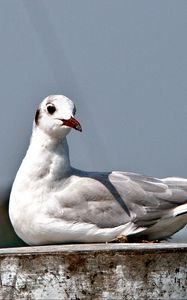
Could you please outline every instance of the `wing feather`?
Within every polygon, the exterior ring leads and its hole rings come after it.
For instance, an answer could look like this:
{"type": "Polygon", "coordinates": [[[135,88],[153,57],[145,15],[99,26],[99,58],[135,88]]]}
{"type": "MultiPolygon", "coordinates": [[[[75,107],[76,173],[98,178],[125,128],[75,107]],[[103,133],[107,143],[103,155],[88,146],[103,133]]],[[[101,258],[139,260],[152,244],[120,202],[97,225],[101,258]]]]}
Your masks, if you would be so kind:
{"type": "Polygon", "coordinates": [[[187,197],[187,184],[180,188],[167,180],[163,180],[134,173],[120,172],[116,171],[111,173],[89,172],[74,172],[74,175],[69,178],[66,184],[67,192],[61,200],[63,208],[63,219],[72,219],[76,222],[85,222],[94,224],[101,228],[109,228],[119,226],[129,222],[133,223],[138,227],[148,227],[158,222],[158,220],[166,216],[173,209],[179,205],[184,203],[185,196],[187,197]]]}

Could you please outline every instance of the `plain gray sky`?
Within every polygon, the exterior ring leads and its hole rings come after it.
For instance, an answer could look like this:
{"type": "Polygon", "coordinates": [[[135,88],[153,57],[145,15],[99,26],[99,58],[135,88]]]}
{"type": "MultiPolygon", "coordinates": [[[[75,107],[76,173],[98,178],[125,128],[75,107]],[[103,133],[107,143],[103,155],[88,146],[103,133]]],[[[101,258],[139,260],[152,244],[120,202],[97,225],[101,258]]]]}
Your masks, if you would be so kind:
{"type": "Polygon", "coordinates": [[[158,0],[154,1],[146,0],[81,0],[77,1],[67,0],[40,0],[36,1],[20,0],[0,0],[0,83],[1,87],[0,132],[1,139],[0,180],[1,185],[12,181],[28,146],[34,112],[40,101],[49,94],[64,94],[75,102],[78,110],[77,117],[83,128],[83,133],[72,132],[69,138],[71,161],[75,167],[88,170],[122,170],[138,172],[158,177],[171,176],[171,175],[187,177],[187,29],[187,1],[158,0]]]}

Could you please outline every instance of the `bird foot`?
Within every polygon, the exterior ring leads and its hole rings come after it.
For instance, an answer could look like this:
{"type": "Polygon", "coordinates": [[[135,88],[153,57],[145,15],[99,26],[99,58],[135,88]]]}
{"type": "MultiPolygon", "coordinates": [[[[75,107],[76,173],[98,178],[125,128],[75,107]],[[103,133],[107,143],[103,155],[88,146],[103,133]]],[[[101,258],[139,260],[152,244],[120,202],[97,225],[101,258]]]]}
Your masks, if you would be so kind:
{"type": "Polygon", "coordinates": [[[135,241],[138,243],[147,243],[152,244],[160,242],[156,240],[154,241],[155,240],[151,241],[147,240],[142,239],[144,240],[138,239],[135,241]]]}
{"type": "Polygon", "coordinates": [[[151,244],[160,243],[164,241],[156,240],[148,240],[139,238],[135,238],[122,235],[120,235],[118,236],[110,242],[115,243],[146,243],[151,244]]]}
{"type": "Polygon", "coordinates": [[[145,243],[152,244],[159,243],[162,241],[158,240],[149,240],[138,238],[132,238],[128,240],[130,241],[128,242],[137,243],[145,243]]]}
{"type": "Polygon", "coordinates": [[[128,243],[128,237],[123,235],[120,235],[118,236],[114,239],[110,242],[119,243],[128,243]]]}

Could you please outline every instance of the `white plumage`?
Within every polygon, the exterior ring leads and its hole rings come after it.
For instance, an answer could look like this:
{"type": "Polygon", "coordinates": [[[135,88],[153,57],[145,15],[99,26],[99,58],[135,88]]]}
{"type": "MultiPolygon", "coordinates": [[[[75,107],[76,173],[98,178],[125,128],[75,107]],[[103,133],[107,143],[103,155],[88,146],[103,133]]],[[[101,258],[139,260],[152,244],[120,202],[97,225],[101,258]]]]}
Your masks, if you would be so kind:
{"type": "Polygon", "coordinates": [[[78,121],[74,118],[75,106],[71,100],[61,95],[54,95],[44,99],[36,112],[30,145],[16,176],[12,189],[10,198],[9,213],[12,224],[17,234],[27,243],[33,245],[80,242],[86,243],[109,242],[120,236],[128,236],[131,240],[136,239],[159,240],[167,238],[185,226],[187,222],[187,179],[174,178],[157,179],[138,174],[118,171],[108,172],[87,172],[75,169],[70,164],[68,147],[66,136],[72,128],[82,131],[78,121]]]}

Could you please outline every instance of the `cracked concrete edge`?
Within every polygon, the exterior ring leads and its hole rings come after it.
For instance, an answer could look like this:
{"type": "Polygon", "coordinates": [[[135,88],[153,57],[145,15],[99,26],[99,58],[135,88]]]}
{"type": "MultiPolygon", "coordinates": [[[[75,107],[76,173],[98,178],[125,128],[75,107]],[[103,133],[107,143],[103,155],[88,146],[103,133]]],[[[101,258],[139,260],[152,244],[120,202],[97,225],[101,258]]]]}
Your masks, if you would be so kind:
{"type": "Polygon", "coordinates": [[[121,243],[109,243],[105,244],[76,244],[58,245],[36,246],[21,247],[13,248],[0,248],[0,256],[8,256],[31,255],[35,255],[65,253],[73,253],[71,252],[77,253],[81,252],[82,253],[91,252],[112,251],[125,252],[127,253],[132,252],[141,253],[176,252],[187,252],[187,243],[153,243],[155,244],[147,243],[130,243],[132,244],[126,243],[127,244],[121,243]]]}

